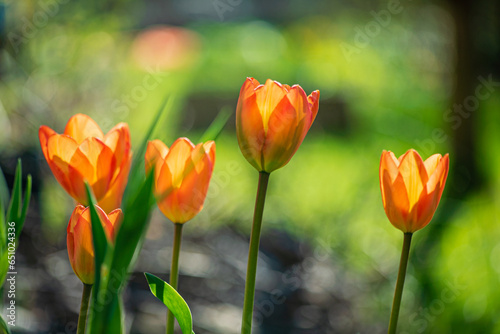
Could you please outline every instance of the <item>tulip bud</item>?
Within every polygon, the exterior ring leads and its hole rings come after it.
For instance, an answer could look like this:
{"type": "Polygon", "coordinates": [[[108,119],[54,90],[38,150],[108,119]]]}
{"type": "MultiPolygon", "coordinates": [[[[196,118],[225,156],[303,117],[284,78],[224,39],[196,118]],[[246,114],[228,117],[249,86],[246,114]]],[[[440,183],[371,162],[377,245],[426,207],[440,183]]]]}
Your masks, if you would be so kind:
{"type": "Polygon", "coordinates": [[[312,124],[318,111],[319,105],[319,90],[314,91],[308,96],[298,84],[291,87],[269,79],[262,85],[255,79],[248,77],[241,88],[236,113],[236,121],[237,135],[240,148],[244,156],[257,170],[269,173],[286,165],[298,149],[312,124]]]}
{"type": "Polygon", "coordinates": [[[383,151],[380,163],[380,184],[383,204],[387,217],[394,226],[405,233],[412,233],[425,227],[431,220],[439,203],[445,184],[449,167],[449,157],[447,153],[443,158],[440,154],[435,154],[424,161],[416,151],[411,149],[397,159],[391,151],[383,151]]]}
{"type": "Polygon", "coordinates": [[[199,213],[203,207],[215,163],[215,144],[212,140],[195,146],[188,138],[179,138],[172,145],[170,149],[160,140],[149,141],[145,156],[146,171],[150,171],[154,166],[155,170],[155,194],[158,206],[164,215],[174,223],[183,223],[191,219],[199,213]]]}
{"type": "MultiPolygon", "coordinates": [[[[67,229],[67,244],[69,259],[72,267],[75,273],[84,284],[93,284],[95,277],[95,269],[94,250],[92,234],[92,228],[89,208],[81,205],[77,205],[72,214],[67,229]]],[[[114,242],[118,227],[123,215],[121,209],[114,210],[107,215],[100,207],[96,206],[96,210],[103,226],[106,236],[110,242],[114,242]]]]}

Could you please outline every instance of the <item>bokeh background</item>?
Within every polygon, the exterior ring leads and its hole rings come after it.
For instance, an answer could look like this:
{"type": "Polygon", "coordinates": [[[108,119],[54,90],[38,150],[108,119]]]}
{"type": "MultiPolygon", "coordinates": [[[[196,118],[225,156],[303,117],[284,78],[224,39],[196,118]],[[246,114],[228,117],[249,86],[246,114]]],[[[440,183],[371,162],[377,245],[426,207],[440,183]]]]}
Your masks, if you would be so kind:
{"type": "MultiPolygon", "coordinates": [[[[400,155],[415,147],[425,159],[433,153],[450,153],[450,174],[440,206],[431,224],[414,236],[399,325],[400,333],[500,333],[500,154],[500,3],[494,0],[435,1],[177,0],[87,0],[9,0],[0,2],[0,164],[10,184],[17,159],[22,158],[24,170],[34,177],[33,197],[17,255],[17,325],[13,333],[75,333],[82,285],[73,273],[66,252],[66,226],[74,203],[53,178],[38,145],[38,127],[44,123],[61,133],[70,116],[79,112],[92,116],[106,132],[119,121],[129,122],[134,146],[138,145],[164,98],[174,96],[174,106],[161,118],[154,136],[169,143],[181,135],[197,141],[220,110],[226,108],[234,113],[240,87],[249,75],[262,82],[270,78],[289,84],[299,83],[307,93],[319,88],[321,95],[319,114],[299,151],[286,167],[272,174],[266,206],[258,272],[254,333],[384,333],[387,327],[403,237],[387,220],[381,202],[378,177],[379,156],[384,148],[400,155]]],[[[180,292],[192,308],[196,333],[239,334],[249,234],[258,175],[238,151],[233,115],[217,140],[217,164],[203,213],[186,225],[181,258],[180,292]]],[[[144,270],[168,279],[173,226],[156,209],[142,252],[125,294],[127,332],[134,333],[163,333],[166,308],[149,293],[143,274],[144,270]]]]}

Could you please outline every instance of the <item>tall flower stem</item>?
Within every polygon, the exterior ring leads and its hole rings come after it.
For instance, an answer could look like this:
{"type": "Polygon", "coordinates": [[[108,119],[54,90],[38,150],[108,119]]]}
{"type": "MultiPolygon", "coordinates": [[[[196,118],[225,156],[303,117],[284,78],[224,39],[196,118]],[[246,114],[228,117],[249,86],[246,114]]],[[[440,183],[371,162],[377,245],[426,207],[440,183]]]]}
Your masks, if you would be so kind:
{"type": "Polygon", "coordinates": [[[268,183],[270,174],[266,172],[260,172],[259,176],[259,180],[255,206],[253,224],[251,233],[247,269],[244,303],[241,334],[251,334],[254,301],[256,273],[262,221],[264,207],[268,183]]]}
{"type": "Polygon", "coordinates": [[[83,283],[83,289],[81,303],[80,311],[79,316],[77,328],[77,334],[84,334],[85,332],[86,324],[88,309],[89,301],[93,285],[91,284],[87,284],[83,283]]]}
{"type": "MultiPolygon", "coordinates": [[[[182,230],[183,224],[176,223],[174,230],[174,239],[172,257],[170,276],[170,284],[176,291],[178,287],[178,278],[179,258],[181,243],[182,234],[182,230]]],[[[167,315],[166,334],[174,334],[174,317],[173,313],[169,310],[167,315]]]]}
{"type": "Polygon", "coordinates": [[[409,255],[412,233],[404,233],[404,238],[403,247],[401,255],[400,263],[397,281],[395,291],[391,314],[388,332],[388,334],[395,334],[396,332],[403,290],[407,267],[409,255]]]}

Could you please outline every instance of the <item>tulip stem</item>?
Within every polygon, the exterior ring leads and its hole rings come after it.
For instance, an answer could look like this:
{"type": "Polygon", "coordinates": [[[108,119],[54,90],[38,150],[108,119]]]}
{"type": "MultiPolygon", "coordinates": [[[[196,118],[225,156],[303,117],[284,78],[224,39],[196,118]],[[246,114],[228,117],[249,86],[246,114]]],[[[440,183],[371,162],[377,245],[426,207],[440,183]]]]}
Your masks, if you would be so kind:
{"type": "Polygon", "coordinates": [[[412,233],[404,233],[404,238],[403,247],[401,255],[400,263],[397,281],[395,291],[391,314],[390,319],[388,334],[395,334],[396,332],[397,325],[404,284],[406,273],[409,255],[412,233]]]}
{"type": "Polygon", "coordinates": [[[262,221],[267,188],[270,174],[266,172],[260,172],[259,176],[259,180],[255,206],[253,224],[250,239],[245,290],[244,303],[241,334],[250,334],[252,329],[253,308],[254,304],[255,288],[258,254],[262,221]]]}
{"type": "Polygon", "coordinates": [[[77,328],[77,334],[84,334],[85,332],[86,324],[88,309],[89,301],[93,285],[91,284],[87,284],[83,283],[83,289],[81,303],[80,311],[79,316],[77,328]]]}
{"type": "MultiPolygon", "coordinates": [[[[178,278],[179,258],[181,243],[182,234],[182,230],[183,224],[175,223],[173,248],[172,257],[170,276],[170,284],[176,291],[178,288],[178,278]]],[[[166,334],[174,334],[174,317],[173,313],[169,310],[167,315],[166,334]]]]}

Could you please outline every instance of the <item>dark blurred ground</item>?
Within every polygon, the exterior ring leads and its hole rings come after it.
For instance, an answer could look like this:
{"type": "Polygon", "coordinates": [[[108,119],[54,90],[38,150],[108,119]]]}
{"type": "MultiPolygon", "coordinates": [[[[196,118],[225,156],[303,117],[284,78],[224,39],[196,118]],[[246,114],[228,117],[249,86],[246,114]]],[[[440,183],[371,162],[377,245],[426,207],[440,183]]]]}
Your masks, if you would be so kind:
{"type": "MultiPolygon", "coordinates": [[[[321,95],[319,115],[304,143],[288,166],[272,174],[265,214],[256,300],[256,333],[383,333],[388,321],[402,238],[385,218],[378,187],[378,162],[383,148],[400,155],[413,146],[425,158],[436,152],[450,153],[450,174],[440,207],[432,223],[414,237],[399,326],[402,333],[498,333],[497,312],[500,307],[500,220],[500,129],[499,58],[500,46],[500,6],[498,1],[364,1],[344,2],[191,0],[187,1],[115,1],[12,0],[0,2],[0,165],[9,178],[20,156],[25,170],[34,176],[34,195],[18,252],[18,333],[74,333],[82,286],[68,264],[65,242],[66,226],[73,203],[56,183],[40,152],[37,135],[38,127],[45,123],[60,133],[71,114],[82,112],[93,116],[106,132],[118,121],[129,122],[136,146],[161,102],[170,93],[176,96],[174,107],[159,123],[155,137],[171,142],[180,135],[196,140],[223,106],[234,110],[241,85],[247,76],[301,84],[307,93],[319,88],[321,95]]],[[[196,333],[239,333],[248,241],[257,176],[238,151],[232,118],[217,142],[217,162],[207,202],[200,216],[186,226],[182,250],[180,291],[193,311],[196,333]]],[[[156,212],[147,239],[125,295],[127,329],[132,333],[162,333],[166,309],[149,293],[142,273],[146,270],[167,279],[173,226],[156,212]]]]}

